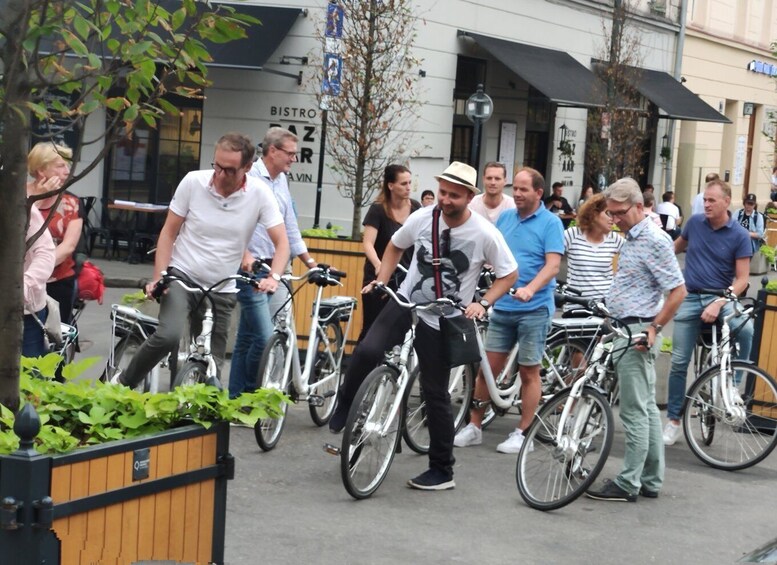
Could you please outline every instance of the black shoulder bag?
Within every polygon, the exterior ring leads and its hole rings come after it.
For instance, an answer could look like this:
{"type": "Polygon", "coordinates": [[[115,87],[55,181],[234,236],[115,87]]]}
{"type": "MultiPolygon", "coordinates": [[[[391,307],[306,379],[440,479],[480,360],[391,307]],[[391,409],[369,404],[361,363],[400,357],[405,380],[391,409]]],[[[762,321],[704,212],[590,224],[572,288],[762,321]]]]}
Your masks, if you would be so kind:
{"type": "MultiPolygon", "coordinates": [[[[450,367],[454,367],[480,361],[480,352],[477,341],[477,329],[474,322],[463,315],[458,315],[452,317],[440,316],[439,321],[441,335],[443,342],[443,353],[446,364],[450,367]]],[[[443,298],[442,276],[440,270],[439,219],[441,211],[439,207],[435,207],[433,212],[432,231],[432,260],[435,294],[437,298],[443,298]]]]}

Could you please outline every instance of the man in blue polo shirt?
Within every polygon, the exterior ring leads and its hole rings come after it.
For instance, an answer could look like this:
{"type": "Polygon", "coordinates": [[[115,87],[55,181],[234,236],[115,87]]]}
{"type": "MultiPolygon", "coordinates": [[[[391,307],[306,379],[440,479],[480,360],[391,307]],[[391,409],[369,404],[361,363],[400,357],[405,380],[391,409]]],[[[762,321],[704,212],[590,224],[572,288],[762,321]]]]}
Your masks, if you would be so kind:
{"type": "MultiPolygon", "coordinates": [[[[704,192],[704,214],[695,215],[690,218],[681,235],[675,242],[675,253],[687,251],[684,272],[688,293],[674,317],[672,352],[667,413],[668,420],[663,433],[664,445],[673,445],[682,434],[680,420],[686,389],[686,375],[692,352],[700,330],[701,322],[711,323],[720,317],[731,313],[733,305],[714,295],[701,293],[701,289],[725,289],[731,286],[737,295],[746,290],[749,278],[749,265],[752,254],[749,233],[732,217],[728,210],[731,200],[731,189],[726,182],[718,178],[707,183],[704,192]]],[[[753,323],[747,319],[731,322],[732,333],[739,347],[739,358],[748,360],[753,340],[753,323]]]]}
{"type": "MultiPolygon", "coordinates": [[[[519,277],[513,295],[505,295],[494,303],[486,341],[486,349],[491,370],[495,375],[501,371],[515,342],[519,342],[518,364],[521,381],[522,414],[518,427],[496,449],[502,453],[518,453],[524,440],[523,432],[531,423],[541,397],[540,368],[546,339],[555,307],[553,291],[564,248],[562,224],[558,217],[546,209],[542,200],[545,182],[539,171],[526,167],[517,172],[513,182],[513,194],[516,210],[502,211],[495,225],[503,235],[518,264],[519,277]]],[[[469,424],[455,436],[454,446],[463,447],[482,444],[481,426],[485,408],[471,410],[469,424]]],[[[481,401],[489,399],[488,389],[481,372],[477,378],[474,397],[481,401]]]]}

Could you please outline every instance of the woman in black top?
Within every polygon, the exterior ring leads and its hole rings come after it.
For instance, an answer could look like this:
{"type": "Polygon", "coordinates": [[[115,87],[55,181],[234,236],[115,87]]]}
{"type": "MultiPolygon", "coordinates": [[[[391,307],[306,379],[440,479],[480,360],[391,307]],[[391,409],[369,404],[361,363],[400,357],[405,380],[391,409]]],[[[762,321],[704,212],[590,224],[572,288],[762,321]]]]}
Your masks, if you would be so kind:
{"type": "MultiPolygon", "coordinates": [[[[410,214],[421,207],[420,203],[410,199],[410,194],[412,178],[409,169],[400,165],[388,165],[384,172],[384,178],[380,194],[376,200],[370,207],[364,219],[363,247],[366,257],[364,268],[363,287],[375,279],[383,254],[392,236],[405,221],[410,214]]],[[[359,342],[364,337],[375,319],[386,303],[385,296],[374,294],[362,295],[363,317],[363,325],[359,338],[359,342]]],[[[400,264],[406,268],[409,266],[412,256],[412,247],[403,254],[400,264]]],[[[395,276],[390,284],[396,291],[395,276]]]]}

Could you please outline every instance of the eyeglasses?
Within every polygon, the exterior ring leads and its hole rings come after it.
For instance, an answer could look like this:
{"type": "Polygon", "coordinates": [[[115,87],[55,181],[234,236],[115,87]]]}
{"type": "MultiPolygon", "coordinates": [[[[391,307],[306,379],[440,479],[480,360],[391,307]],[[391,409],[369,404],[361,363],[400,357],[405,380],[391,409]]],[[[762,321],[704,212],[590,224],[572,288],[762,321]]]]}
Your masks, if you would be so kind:
{"type": "Polygon", "coordinates": [[[441,257],[448,258],[450,254],[451,229],[447,228],[441,232],[441,240],[440,253],[441,257]]]}
{"type": "Polygon", "coordinates": [[[291,159],[297,159],[298,155],[297,152],[293,151],[286,150],[280,147],[275,147],[275,149],[284,153],[291,159]]]}
{"type": "Polygon", "coordinates": [[[635,204],[633,204],[624,210],[614,211],[606,210],[606,214],[611,218],[622,217],[626,215],[634,205],[635,204]]]}
{"type": "Polygon", "coordinates": [[[231,177],[237,175],[238,169],[230,167],[223,167],[216,163],[211,163],[211,167],[212,166],[216,174],[223,174],[231,177]]]}

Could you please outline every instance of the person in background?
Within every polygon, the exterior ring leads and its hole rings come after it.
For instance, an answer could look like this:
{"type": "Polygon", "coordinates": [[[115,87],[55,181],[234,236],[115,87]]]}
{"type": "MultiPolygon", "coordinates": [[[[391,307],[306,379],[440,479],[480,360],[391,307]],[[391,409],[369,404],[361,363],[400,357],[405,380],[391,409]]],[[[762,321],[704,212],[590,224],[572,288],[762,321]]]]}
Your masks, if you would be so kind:
{"type": "Polygon", "coordinates": [[[484,167],[483,178],[484,192],[475,196],[469,204],[470,209],[495,224],[500,214],[506,210],[514,210],[515,206],[513,200],[503,193],[506,182],[506,168],[503,163],[495,162],[488,162],[484,167]]]}
{"type": "MultiPolygon", "coordinates": [[[[421,208],[421,204],[410,198],[412,180],[411,171],[402,165],[392,164],[385,168],[381,191],[376,200],[370,207],[363,221],[364,229],[362,241],[364,252],[366,257],[363,274],[363,287],[375,280],[376,274],[380,269],[383,254],[392,236],[405,222],[411,213],[421,208]]],[[[357,341],[361,341],[367,334],[374,321],[387,302],[386,295],[375,293],[362,295],[363,326],[357,341]]],[[[412,257],[412,249],[408,249],[402,256],[400,263],[405,268],[409,267],[412,257]]],[[[398,282],[404,278],[398,271],[390,282],[391,289],[396,290],[398,282]]]]}
{"type": "Polygon", "coordinates": [[[435,196],[433,191],[429,190],[423,190],[421,197],[421,203],[423,207],[432,206],[435,204],[435,196]]]}
{"type": "Polygon", "coordinates": [[[759,252],[760,248],[764,241],[765,231],[765,218],[757,209],[757,200],[755,194],[750,193],[743,199],[743,208],[738,210],[735,214],[736,221],[744,228],[748,231],[753,254],[759,252]]]}
{"type": "MultiPolygon", "coordinates": [[[[26,357],[38,357],[46,354],[43,330],[35,317],[42,323],[46,321],[48,314],[46,304],[46,283],[55,267],[55,245],[50,233],[47,229],[27,250],[24,256],[23,292],[24,302],[24,313],[22,355],[26,357]]],[[[30,219],[26,239],[28,240],[43,226],[44,218],[34,205],[30,210],[30,219]]],[[[51,181],[52,186],[57,183],[51,181]]]]}
{"type": "Polygon", "coordinates": [[[654,186],[651,184],[646,184],[645,188],[642,191],[643,195],[648,193],[654,195],[654,186]]]}
{"type": "Polygon", "coordinates": [[[568,227],[575,215],[571,206],[563,194],[564,185],[560,182],[555,182],[552,186],[552,193],[545,201],[545,205],[547,209],[558,216],[561,220],[564,228],[568,227]]]}
{"type": "MultiPolygon", "coordinates": [[[[691,215],[700,214],[704,214],[704,189],[702,189],[694,198],[692,202],[692,208],[691,215]]],[[[712,181],[721,179],[718,174],[713,172],[709,173],[705,176],[705,186],[712,181]]]]}
{"type": "Polygon", "coordinates": [[[660,216],[654,210],[655,198],[652,192],[644,192],[643,194],[645,215],[651,219],[659,228],[663,228],[660,216]]]}
{"type": "MultiPolygon", "coordinates": [[[[623,246],[624,238],[612,231],[613,220],[607,213],[607,205],[605,197],[600,193],[588,199],[578,212],[577,225],[564,230],[564,243],[568,266],[567,275],[568,284],[581,292],[581,297],[592,298],[600,298],[605,296],[609,290],[613,279],[613,260],[623,246]]],[[[591,314],[581,306],[565,302],[562,317],[586,316],[591,314]]]]}
{"type": "MultiPolygon", "coordinates": [[[[284,285],[278,285],[277,291],[271,295],[254,291],[253,286],[237,280],[237,298],[240,305],[240,313],[236,338],[231,361],[228,388],[230,397],[234,398],[245,392],[253,391],[258,385],[256,381],[260,360],[274,327],[272,317],[282,307],[288,296],[288,291],[284,285]]],[[[253,165],[248,175],[262,180],[271,190],[278,204],[283,219],[292,257],[296,256],[309,268],[316,267],[316,262],[309,254],[300,232],[289,189],[287,175],[297,158],[298,137],[288,130],[278,127],[272,127],[266,133],[262,143],[262,155],[253,165]]],[[[256,225],[248,246],[248,251],[254,259],[271,266],[275,253],[275,247],[265,227],[261,223],[256,225]]]]}
{"type": "MultiPolygon", "coordinates": [[[[58,302],[61,321],[69,325],[71,320],[77,280],[74,253],[82,234],[83,221],[80,210],[80,202],[76,196],[64,192],[58,205],[54,206],[59,195],[54,195],[34,203],[45,220],[51,217],[48,227],[56,247],[55,267],[47,285],[46,293],[58,302]]],[[[61,187],[69,177],[72,152],[69,148],[49,142],[42,142],[35,145],[28,155],[28,171],[32,180],[27,185],[28,196],[44,194],[61,187]]]]}
{"type": "Polygon", "coordinates": [[[777,204],[777,165],[772,170],[771,180],[770,197],[770,201],[777,204]]]}
{"type": "MultiPolygon", "coordinates": [[[[682,222],[679,208],[674,203],[674,194],[671,190],[663,194],[661,203],[657,206],[655,211],[661,216],[666,216],[666,222],[663,229],[675,240],[679,237],[681,231],[679,227],[682,222]]],[[[663,224],[665,219],[661,218],[663,224]]]]}
{"type": "Polygon", "coordinates": [[[592,185],[589,185],[583,189],[581,193],[581,196],[578,202],[577,209],[578,214],[580,209],[587,200],[594,196],[594,189],[592,185]]]}

